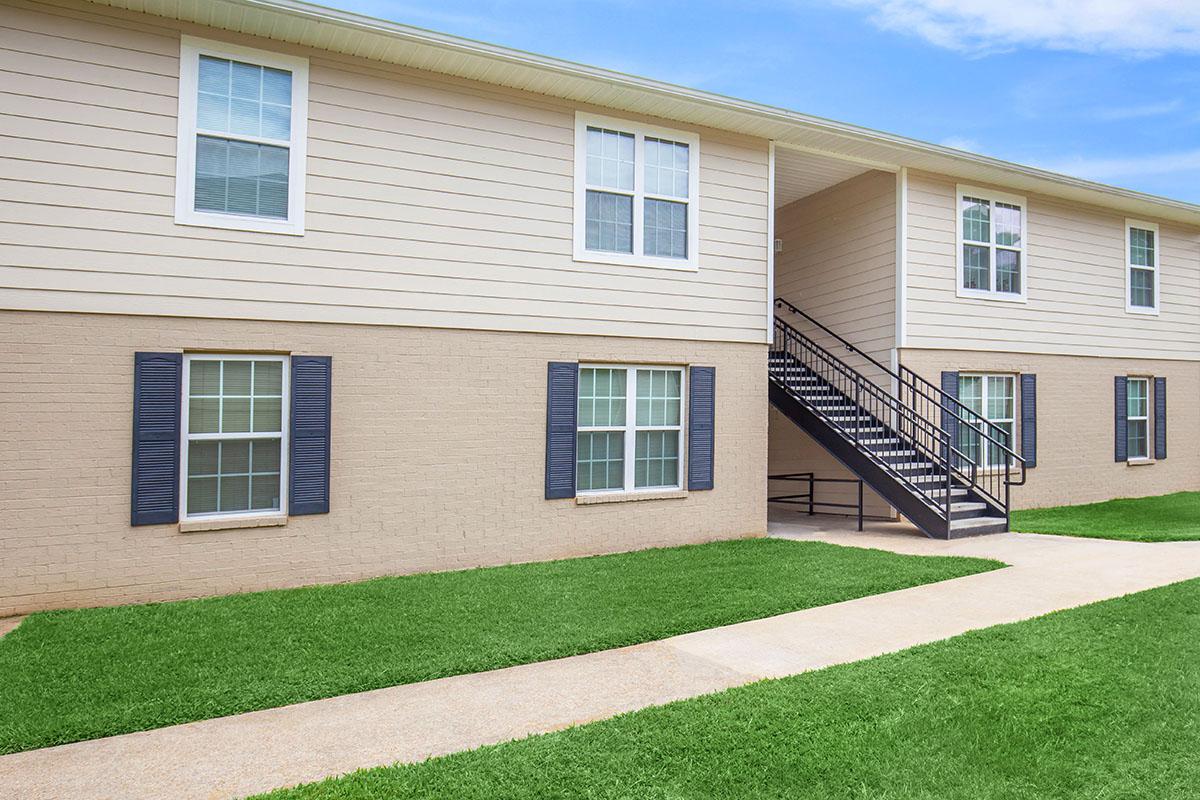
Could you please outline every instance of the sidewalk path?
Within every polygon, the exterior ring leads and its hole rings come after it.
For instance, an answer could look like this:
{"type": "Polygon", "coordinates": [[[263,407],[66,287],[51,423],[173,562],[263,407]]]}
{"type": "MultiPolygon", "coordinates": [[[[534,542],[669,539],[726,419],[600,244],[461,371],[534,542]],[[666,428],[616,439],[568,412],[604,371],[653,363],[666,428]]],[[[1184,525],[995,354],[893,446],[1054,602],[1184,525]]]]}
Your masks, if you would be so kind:
{"type": "Polygon", "coordinates": [[[0,757],[0,796],[26,800],[171,798],[175,800],[233,798],[372,766],[411,761],[605,718],[622,712],[724,689],[767,677],[779,677],[890,652],[979,628],[1013,621],[1200,576],[1200,542],[1147,544],[1020,534],[1007,534],[948,542],[928,540],[901,524],[875,524],[865,533],[852,532],[826,520],[813,524],[793,514],[772,519],[771,535],[884,549],[918,555],[944,554],[995,558],[1011,565],[1005,569],[604,652],[397,687],[0,757]]]}

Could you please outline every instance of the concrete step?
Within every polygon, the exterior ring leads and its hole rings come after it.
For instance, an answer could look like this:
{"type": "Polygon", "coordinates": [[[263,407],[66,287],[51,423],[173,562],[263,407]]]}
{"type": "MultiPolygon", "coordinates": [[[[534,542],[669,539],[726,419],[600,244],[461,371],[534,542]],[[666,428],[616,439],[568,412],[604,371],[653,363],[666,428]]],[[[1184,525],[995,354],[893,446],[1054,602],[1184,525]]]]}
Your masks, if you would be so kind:
{"type": "Polygon", "coordinates": [[[980,516],[980,517],[960,519],[952,519],[950,527],[950,538],[958,538],[995,533],[1006,532],[1008,528],[1006,520],[1002,517],[980,516]]]}
{"type": "Polygon", "coordinates": [[[908,481],[924,490],[946,485],[945,484],[945,474],[940,475],[935,472],[915,473],[907,473],[901,470],[896,470],[908,481]]]}
{"type": "Polygon", "coordinates": [[[896,464],[895,468],[900,472],[906,474],[911,474],[929,473],[938,468],[937,465],[925,460],[919,461],[908,461],[896,464]]]}
{"type": "Polygon", "coordinates": [[[947,477],[943,474],[925,474],[923,475],[915,475],[907,476],[909,481],[919,486],[928,485],[944,485],[947,477]]]}
{"type": "Polygon", "coordinates": [[[982,502],[965,501],[961,502],[952,502],[950,511],[952,520],[958,520],[973,519],[983,517],[988,513],[990,506],[982,502]]]}
{"type": "Polygon", "coordinates": [[[834,411],[843,406],[845,402],[844,398],[834,394],[822,395],[816,395],[809,393],[801,394],[802,399],[807,403],[812,406],[826,412],[834,411]]]}
{"type": "MultiPolygon", "coordinates": [[[[969,494],[967,489],[958,487],[953,487],[950,493],[951,501],[951,505],[968,497],[969,494]]],[[[937,502],[941,502],[945,495],[945,489],[943,488],[925,490],[923,493],[927,498],[937,502]]]]}
{"type": "Polygon", "coordinates": [[[886,462],[893,463],[911,458],[917,455],[915,451],[910,449],[878,450],[872,449],[873,454],[886,462]]]}

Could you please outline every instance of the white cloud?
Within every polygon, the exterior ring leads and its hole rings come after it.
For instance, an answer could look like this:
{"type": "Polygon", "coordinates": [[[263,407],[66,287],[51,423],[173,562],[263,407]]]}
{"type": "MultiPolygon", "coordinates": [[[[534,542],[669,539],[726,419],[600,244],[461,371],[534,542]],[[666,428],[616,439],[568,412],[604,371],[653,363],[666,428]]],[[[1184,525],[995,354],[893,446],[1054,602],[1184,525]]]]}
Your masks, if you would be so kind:
{"type": "Polygon", "coordinates": [[[916,35],[936,45],[953,50],[975,53],[1012,49],[1019,46],[1090,52],[1113,52],[1137,55],[1152,55],[1170,52],[1200,52],[1200,4],[1192,0],[983,0],[839,0],[846,5],[870,9],[872,21],[880,27],[916,35]]]}
{"type": "Polygon", "coordinates": [[[1090,116],[1099,121],[1121,121],[1169,115],[1183,108],[1183,100],[1177,98],[1169,101],[1126,106],[1111,106],[1099,107],[1093,110],[1090,116]]]}
{"type": "Polygon", "coordinates": [[[1200,149],[1126,157],[1106,158],[1073,157],[1056,163],[1043,164],[1044,168],[1057,172],[1068,174],[1103,182],[1113,182],[1157,176],[1180,174],[1200,171],[1200,149]]]}
{"type": "Polygon", "coordinates": [[[976,140],[965,137],[957,136],[951,136],[945,138],[938,143],[941,145],[947,147],[976,153],[980,152],[980,144],[976,140]]]}

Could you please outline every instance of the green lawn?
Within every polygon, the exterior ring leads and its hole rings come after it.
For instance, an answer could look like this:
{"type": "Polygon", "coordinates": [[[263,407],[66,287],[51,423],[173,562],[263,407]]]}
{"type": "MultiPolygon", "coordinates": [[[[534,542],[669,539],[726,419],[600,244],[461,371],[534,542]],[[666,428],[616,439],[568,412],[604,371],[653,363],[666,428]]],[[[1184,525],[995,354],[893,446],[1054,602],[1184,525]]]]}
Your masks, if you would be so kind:
{"type": "Polygon", "coordinates": [[[623,715],[610,720],[406,766],[376,769],[269,795],[272,800],[395,800],[402,798],[672,798],[816,798],[835,800],[1042,800],[1046,798],[1165,799],[1200,797],[1200,581],[1191,581],[1021,623],[991,628],[894,654],[623,715]]]}
{"type": "Polygon", "coordinates": [[[1092,504],[1012,511],[1011,526],[1015,531],[1149,542],[1200,540],[1200,492],[1181,492],[1160,496],[1120,499],[1092,504]]]}
{"type": "Polygon", "coordinates": [[[962,558],[924,558],[810,542],[751,539],[579,559],[382,579],[358,583],[264,592],[182,602],[34,614],[0,641],[0,754],[260,709],[377,688],[591,652],[981,572],[1003,566],[997,562],[962,558]]]}

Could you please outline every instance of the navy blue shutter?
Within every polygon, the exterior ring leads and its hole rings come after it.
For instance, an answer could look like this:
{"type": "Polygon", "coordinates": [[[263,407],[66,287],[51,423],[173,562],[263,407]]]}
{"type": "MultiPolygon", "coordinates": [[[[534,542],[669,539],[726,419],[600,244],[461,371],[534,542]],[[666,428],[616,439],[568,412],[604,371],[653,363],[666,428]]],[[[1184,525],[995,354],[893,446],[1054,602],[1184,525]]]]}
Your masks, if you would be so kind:
{"type": "Polygon", "coordinates": [[[1164,460],[1167,456],[1166,383],[1165,377],[1157,377],[1154,383],[1154,419],[1155,459],[1164,460]]]}
{"type": "Polygon", "coordinates": [[[1115,461],[1123,462],[1128,460],[1127,449],[1128,442],[1127,437],[1127,376],[1116,376],[1114,381],[1115,391],[1114,396],[1115,428],[1115,461]]]}
{"type": "Polygon", "coordinates": [[[711,490],[714,486],[715,385],[715,367],[692,366],[689,372],[688,449],[688,489],[692,491],[711,490]]]}
{"type": "Polygon", "coordinates": [[[329,513],[332,359],[328,356],[291,356],[291,371],[289,494],[289,514],[294,516],[329,513]]]}
{"type": "Polygon", "coordinates": [[[1020,375],[1021,387],[1021,455],[1029,468],[1036,466],[1037,454],[1036,374],[1024,374],[1020,375]]]}
{"type": "Polygon", "coordinates": [[[179,515],[180,427],[182,372],[182,353],[137,352],[134,364],[133,431],[131,497],[131,526],[178,522],[179,515]]]}
{"type": "MultiPolygon", "coordinates": [[[[959,446],[958,438],[960,408],[954,403],[944,400],[941,415],[941,428],[949,434],[950,446],[955,448],[959,446]]],[[[941,371],[941,388],[944,394],[949,398],[957,401],[959,394],[959,373],[955,371],[941,371]]],[[[944,455],[949,461],[949,452],[944,455]]]]}
{"type": "Polygon", "coordinates": [[[547,384],[545,499],[573,498],[576,494],[576,452],[578,389],[579,364],[572,362],[549,362],[547,384]]]}

